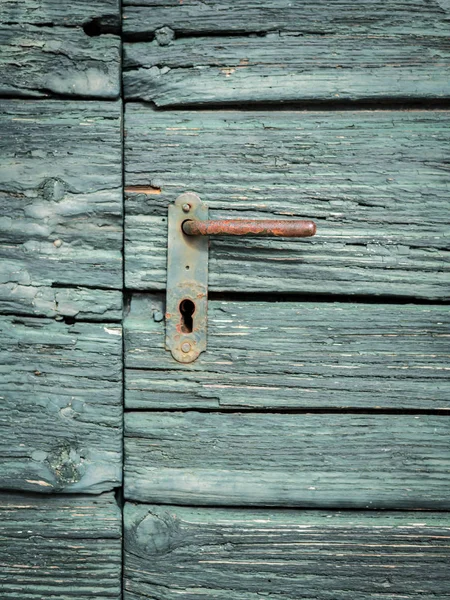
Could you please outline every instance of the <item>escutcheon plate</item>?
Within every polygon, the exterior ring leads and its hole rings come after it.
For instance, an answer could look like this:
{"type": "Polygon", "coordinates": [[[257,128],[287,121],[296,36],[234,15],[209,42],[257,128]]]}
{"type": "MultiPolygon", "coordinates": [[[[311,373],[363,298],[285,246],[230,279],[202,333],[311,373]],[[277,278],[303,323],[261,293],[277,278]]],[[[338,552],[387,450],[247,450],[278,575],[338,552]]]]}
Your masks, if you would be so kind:
{"type": "Polygon", "coordinates": [[[208,273],[208,236],[187,236],[182,229],[183,222],[188,219],[201,220],[208,220],[208,210],[196,193],[188,192],[179,196],[173,204],[169,206],[168,219],[168,251],[166,305],[166,347],[177,361],[183,363],[193,362],[206,349],[207,335],[207,295],[208,273]]]}

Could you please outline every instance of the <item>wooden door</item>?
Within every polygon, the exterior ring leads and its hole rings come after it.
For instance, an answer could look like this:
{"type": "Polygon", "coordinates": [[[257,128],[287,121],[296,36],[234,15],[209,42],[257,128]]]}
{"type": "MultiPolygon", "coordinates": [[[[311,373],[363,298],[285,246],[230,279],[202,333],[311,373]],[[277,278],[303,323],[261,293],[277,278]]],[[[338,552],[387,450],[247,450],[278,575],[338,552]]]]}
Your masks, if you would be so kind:
{"type": "Polygon", "coordinates": [[[0,153],[0,311],[1,315],[0,408],[0,595],[3,600],[106,600],[121,598],[122,522],[119,493],[122,483],[122,240],[123,236],[120,71],[120,12],[117,0],[84,0],[73,2],[53,2],[45,0],[6,1],[0,3],[0,112],[1,130],[0,153]]]}
{"type": "Polygon", "coordinates": [[[443,3],[391,3],[211,2],[124,2],[125,181],[125,282],[128,292],[124,323],[125,347],[124,587],[126,600],[214,598],[247,600],[268,595],[286,599],[409,598],[449,597],[450,589],[446,578],[449,495],[448,262],[448,158],[450,122],[445,99],[449,97],[448,26],[443,3]],[[317,222],[318,236],[309,240],[212,238],[210,249],[208,348],[193,364],[179,365],[163,347],[168,205],[184,191],[196,191],[209,206],[211,218],[309,218],[317,222]]]}
{"type": "Polygon", "coordinates": [[[351,2],[142,0],[82,0],[70,3],[47,0],[7,0],[1,3],[0,146],[0,312],[1,316],[0,421],[1,598],[7,600],[181,600],[186,599],[255,600],[267,595],[287,600],[449,599],[449,349],[448,206],[449,176],[449,9],[445,0],[351,2]],[[311,240],[214,238],[210,248],[208,348],[195,362],[181,366],[164,347],[168,206],[184,191],[196,191],[209,206],[211,218],[313,218],[319,231],[311,240]]]}

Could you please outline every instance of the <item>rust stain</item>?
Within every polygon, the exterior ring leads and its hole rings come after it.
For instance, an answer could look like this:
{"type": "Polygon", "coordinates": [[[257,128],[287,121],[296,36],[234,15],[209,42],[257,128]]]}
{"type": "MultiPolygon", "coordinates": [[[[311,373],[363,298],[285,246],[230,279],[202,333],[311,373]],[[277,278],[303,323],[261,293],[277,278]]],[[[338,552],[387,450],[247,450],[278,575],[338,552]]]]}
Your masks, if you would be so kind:
{"type": "Polygon", "coordinates": [[[235,68],[229,67],[223,67],[225,68],[221,68],[220,71],[225,74],[226,77],[230,77],[236,70],[235,68]]]}
{"type": "Polygon", "coordinates": [[[187,220],[183,223],[183,230],[186,235],[205,235],[246,236],[279,237],[311,237],[315,235],[316,231],[316,225],[313,221],[305,220],[267,220],[245,219],[238,219],[234,220],[209,220],[205,221],[187,220]]]}
{"type": "Polygon", "coordinates": [[[161,188],[149,186],[127,186],[129,187],[125,187],[125,192],[128,193],[137,193],[151,195],[156,194],[160,194],[161,192],[161,188]]]}

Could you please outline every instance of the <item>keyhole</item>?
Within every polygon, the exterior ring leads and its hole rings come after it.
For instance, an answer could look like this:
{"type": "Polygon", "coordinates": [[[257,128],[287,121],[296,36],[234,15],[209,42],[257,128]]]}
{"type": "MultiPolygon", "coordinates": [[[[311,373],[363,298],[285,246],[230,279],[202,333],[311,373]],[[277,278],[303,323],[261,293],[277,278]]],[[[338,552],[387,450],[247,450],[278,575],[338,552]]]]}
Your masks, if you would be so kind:
{"type": "Polygon", "coordinates": [[[183,333],[191,333],[193,329],[193,315],[195,311],[195,306],[194,302],[189,299],[185,299],[180,303],[179,308],[181,315],[181,329],[183,333]]]}

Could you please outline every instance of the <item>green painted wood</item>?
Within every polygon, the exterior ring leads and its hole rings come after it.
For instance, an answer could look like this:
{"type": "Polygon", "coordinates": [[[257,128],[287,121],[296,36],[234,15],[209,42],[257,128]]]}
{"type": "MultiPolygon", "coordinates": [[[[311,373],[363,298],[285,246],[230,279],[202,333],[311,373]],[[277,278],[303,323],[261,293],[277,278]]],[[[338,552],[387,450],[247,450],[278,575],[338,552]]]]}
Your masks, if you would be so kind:
{"type": "Polygon", "coordinates": [[[120,96],[120,66],[121,43],[119,35],[120,15],[118,0],[98,0],[69,3],[52,0],[26,0],[19,2],[12,0],[3,0],[0,7],[0,42],[2,49],[0,60],[0,96],[45,98],[51,96],[116,99],[120,96]]]}
{"type": "Polygon", "coordinates": [[[207,106],[213,104],[257,102],[285,102],[327,100],[384,100],[388,98],[429,99],[450,97],[450,50],[448,37],[424,37],[389,36],[374,39],[370,36],[349,36],[342,39],[325,36],[281,35],[275,32],[262,38],[244,37],[237,40],[235,36],[215,38],[184,38],[162,46],[156,41],[124,44],[124,92],[127,99],[151,102],[160,107],[187,105],[207,106]]]}
{"type": "Polygon", "coordinates": [[[285,600],[311,599],[318,600],[348,600],[352,598],[421,600],[425,598],[445,599],[450,597],[448,577],[450,519],[446,514],[427,512],[334,512],[322,511],[211,509],[186,507],[135,505],[126,503],[124,512],[125,530],[125,600],[152,599],[176,600],[210,598],[229,600],[256,600],[264,596],[273,596],[285,600]]]}
{"type": "Polygon", "coordinates": [[[448,306],[435,306],[294,302],[209,302],[207,350],[192,364],[178,364],[165,348],[164,306],[161,296],[138,294],[133,296],[124,324],[125,334],[125,405],[132,409],[176,408],[245,409],[259,408],[282,409],[303,408],[338,409],[450,409],[449,341],[450,313],[448,306]]]}
{"type": "Polygon", "coordinates": [[[127,98],[154,102],[158,106],[248,102],[290,102],[300,100],[340,100],[400,98],[448,98],[450,94],[449,6],[447,2],[432,0],[355,3],[344,0],[331,4],[323,0],[314,4],[270,1],[260,2],[212,2],[158,3],[147,6],[124,6],[125,31],[132,43],[124,43],[124,91],[127,98]]]}
{"type": "Polygon", "coordinates": [[[111,492],[95,497],[79,496],[75,497],[59,496],[55,497],[2,493],[0,497],[0,532],[1,566],[0,583],[2,590],[2,600],[41,600],[46,597],[58,600],[104,599],[117,600],[121,599],[121,512],[111,492]]]}
{"type": "Polygon", "coordinates": [[[67,97],[96,99],[100,98],[115,99],[120,96],[120,39],[114,35],[91,37],[84,33],[83,29],[74,29],[62,27],[37,27],[33,25],[0,25],[0,42],[2,46],[0,65],[2,76],[0,80],[0,97],[5,96],[42,98],[61,95],[67,97]]]}
{"type": "Polygon", "coordinates": [[[0,406],[0,488],[37,491],[45,493],[56,492],[98,493],[120,485],[122,477],[122,351],[121,328],[116,324],[78,323],[70,326],[48,319],[3,316],[0,322],[1,339],[0,382],[1,397],[0,406]]]}
{"type": "Polygon", "coordinates": [[[60,0],[22,0],[18,2],[14,0],[2,0],[0,7],[0,22],[6,24],[19,24],[24,23],[42,26],[58,26],[71,27],[82,26],[94,22],[98,23],[102,31],[106,29],[113,29],[118,32],[120,24],[121,13],[119,0],[78,0],[72,3],[64,2],[60,0]]]}
{"type": "Polygon", "coordinates": [[[209,287],[213,291],[292,292],[317,292],[329,294],[360,294],[439,298],[449,298],[449,178],[447,166],[449,151],[450,113],[446,111],[360,111],[356,112],[248,111],[156,111],[141,105],[127,105],[125,149],[126,190],[126,284],[128,288],[144,290],[165,289],[167,207],[182,191],[195,191],[209,204],[211,217],[313,218],[319,227],[316,237],[308,239],[211,239],[209,287]]]}
{"type": "Polygon", "coordinates": [[[337,414],[205,413],[189,412],[130,412],[125,414],[125,498],[142,502],[206,505],[300,506],[309,508],[398,509],[449,509],[450,457],[449,433],[450,423],[447,417],[428,415],[377,415],[337,414]]]}
{"type": "Polygon", "coordinates": [[[0,146],[0,312],[47,316],[66,316],[108,321],[121,319],[122,295],[122,258],[121,105],[115,102],[89,102],[1,100],[0,105],[0,124],[3,135],[0,146]]]}
{"type": "Polygon", "coordinates": [[[388,3],[378,0],[367,0],[356,3],[349,0],[336,0],[331,4],[326,0],[317,0],[314,4],[289,0],[205,0],[201,2],[196,0],[140,0],[123,0],[124,13],[123,17],[124,31],[128,37],[152,33],[166,26],[170,27],[177,33],[188,35],[203,33],[221,35],[229,33],[263,33],[279,31],[322,34],[389,33],[418,35],[429,34],[440,35],[448,31],[448,3],[444,0],[392,0],[388,3]]]}

